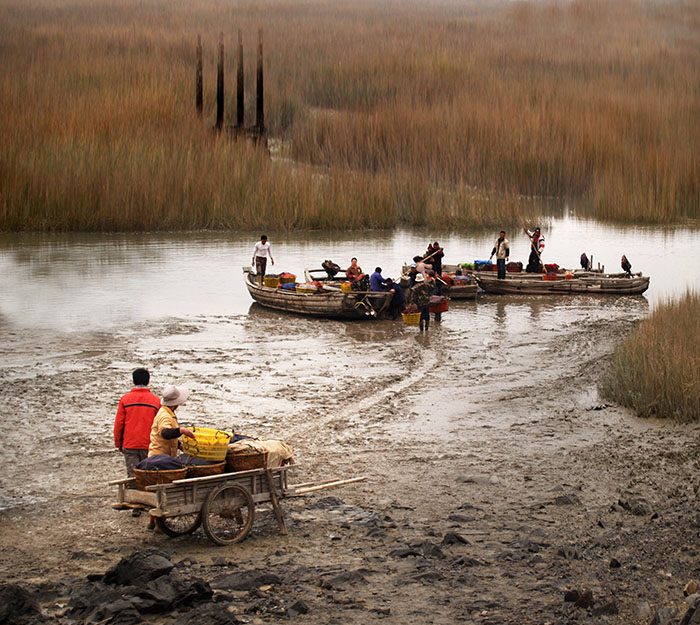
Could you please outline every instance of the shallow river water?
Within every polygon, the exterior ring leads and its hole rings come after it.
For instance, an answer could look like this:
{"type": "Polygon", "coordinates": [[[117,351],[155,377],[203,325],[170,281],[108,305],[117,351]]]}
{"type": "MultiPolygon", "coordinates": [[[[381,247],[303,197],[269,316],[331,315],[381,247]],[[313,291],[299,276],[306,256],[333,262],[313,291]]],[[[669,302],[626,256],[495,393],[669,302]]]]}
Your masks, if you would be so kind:
{"type": "MultiPolygon", "coordinates": [[[[610,271],[618,271],[620,254],[626,253],[635,270],[651,276],[650,290],[643,297],[567,296],[479,296],[476,301],[453,301],[441,324],[433,324],[426,336],[398,321],[346,322],[311,319],[267,310],[252,302],[243,284],[241,267],[249,263],[257,235],[220,233],[112,235],[6,235],[0,238],[0,385],[3,389],[0,416],[3,431],[0,460],[31,451],[37,442],[58,441],[54,453],[112,453],[111,430],[118,397],[130,387],[130,370],[143,364],[152,371],[152,388],[158,393],[168,382],[191,385],[193,392],[180,417],[183,422],[240,429],[282,437],[324,427],[332,413],[334,422],[371,430],[375,405],[389,406],[392,418],[380,425],[408,435],[469,436],[470,440],[498,436],[491,428],[507,428],[527,422],[532,389],[563,376],[592,375],[589,391],[566,402],[596,404],[595,370],[616,341],[660,301],[700,287],[700,231],[688,229],[616,228],[570,218],[554,219],[544,227],[547,245],[543,259],[574,268],[583,250],[610,271]],[[503,399],[509,400],[507,412],[499,408],[503,399]],[[422,380],[432,371],[428,387],[422,380]]],[[[398,276],[401,266],[437,237],[446,250],[446,264],[488,258],[497,233],[436,235],[428,232],[399,231],[361,234],[269,233],[277,272],[290,271],[299,275],[329,258],[344,267],[354,255],[366,271],[380,264],[385,276],[398,276]]],[[[6,476],[1,479],[0,509],[13,506],[33,495],[6,476]]],[[[521,232],[511,234],[511,259],[526,261],[528,241],[521,232]]],[[[119,461],[114,457],[111,477],[119,477],[119,461]]]]}

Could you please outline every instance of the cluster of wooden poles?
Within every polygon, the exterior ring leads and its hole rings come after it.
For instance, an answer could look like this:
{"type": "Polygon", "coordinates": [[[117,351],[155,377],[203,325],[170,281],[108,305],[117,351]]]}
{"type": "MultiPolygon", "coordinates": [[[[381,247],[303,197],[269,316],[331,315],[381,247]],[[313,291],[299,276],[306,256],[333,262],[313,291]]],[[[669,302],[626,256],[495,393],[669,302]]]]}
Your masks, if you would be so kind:
{"type": "MultiPolygon", "coordinates": [[[[242,30],[238,30],[238,62],[236,84],[237,93],[236,102],[236,124],[228,127],[234,137],[245,136],[250,138],[257,142],[267,143],[264,116],[263,59],[263,47],[262,30],[258,30],[258,52],[256,98],[256,118],[255,125],[246,129],[245,124],[243,47],[242,30]]],[[[224,127],[224,105],[225,101],[224,78],[224,36],[221,32],[218,47],[216,106],[216,118],[215,131],[220,132],[224,127]]],[[[198,35],[196,57],[197,61],[196,74],[196,108],[198,116],[203,117],[203,58],[201,35],[198,35]]]]}

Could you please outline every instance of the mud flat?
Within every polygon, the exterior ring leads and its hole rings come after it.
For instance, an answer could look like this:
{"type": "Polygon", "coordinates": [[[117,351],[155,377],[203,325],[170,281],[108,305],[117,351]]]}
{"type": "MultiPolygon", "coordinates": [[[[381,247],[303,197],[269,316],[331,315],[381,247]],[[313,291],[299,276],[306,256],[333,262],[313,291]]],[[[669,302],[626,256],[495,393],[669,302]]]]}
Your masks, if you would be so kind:
{"type": "Polygon", "coordinates": [[[643,305],[615,302],[600,306],[574,298],[560,304],[523,298],[506,305],[502,301],[457,306],[425,336],[395,323],[359,324],[305,320],[253,308],[244,316],[170,319],[108,332],[25,332],[4,323],[0,383],[2,390],[0,582],[28,589],[51,621],[112,623],[285,622],[300,614],[307,623],[582,623],[645,624],[686,613],[683,589],[688,581],[700,578],[698,492],[700,461],[700,428],[640,419],[597,398],[596,375],[615,343],[646,311],[643,305]],[[190,384],[195,392],[179,414],[181,421],[225,427],[285,440],[295,446],[298,480],[366,475],[368,481],[284,502],[290,535],[280,537],[271,511],[260,511],[249,539],[229,548],[214,547],[201,532],[174,540],[145,529],[146,520],[110,508],[113,494],[106,482],[123,476],[122,459],[110,443],[113,413],[132,367],[142,362],[151,368],[155,391],[171,381],[190,384]],[[127,555],[155,548],[173,563],[180,584],[199,579],[210,592],[141,612],[132,603],[110,613],[110,593],[98,596],[102,575],[127,555]],[[102,607],[83,605],[88,595],[102,607]]]}

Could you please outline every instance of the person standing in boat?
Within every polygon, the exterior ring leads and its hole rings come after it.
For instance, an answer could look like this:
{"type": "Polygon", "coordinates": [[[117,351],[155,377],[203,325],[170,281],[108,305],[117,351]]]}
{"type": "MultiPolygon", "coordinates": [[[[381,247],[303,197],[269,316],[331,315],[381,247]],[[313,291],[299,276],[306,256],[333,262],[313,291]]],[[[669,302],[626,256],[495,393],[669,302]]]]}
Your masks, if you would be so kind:
{"type": "Polygon", "coordinates": [[[541,255],[544,249],[545,245],[544,235],[542,235],[540,227],[536,227],[534,232],[530,232],[524,225],[523,229],[530,239],[530,254],[526,271],[532,273],[541,273],[542,271],[541,255]]]}
{"type": "Polygon", "coordinates": [[[444,250],[440,247],[438,242],[436,241],[429,245],[424,260],[426,263],[430,263],[437,276],[442,276],[442,259],[444,256],[444,250]]]}
{"type": "Polygon", "coordinates": [[[382,268],[377,266],[374,273],[370,277],[370,291],[380,292],[385,290],[386,281],[381,274],[382,268]]]}
{"type": "Polygon", "coordinates": [[[495,254],[497,262],[497,275],[498,279],[506,279],[506,262],[508,261],[510,253],[509,242],[505,236],[506,232],[502,230],[500,233],[489,258],[489,261],[495,254]]]}
{"type": "Polygon", "coordinates": [[[269,257],[272,265],[274,265],[274,260],[271,253],[270,246],[266,235],[263,234],[259,242],[256,243],[254,250],[252,262],[251,264],[255,267],[259,283],[262,284],[263,279],[266,272],[267,257],[269,257]]]}
{"type": "Polygon", "coordinates": [[[351,260],[351,264],[346,270],[346,276],[351,282],[357,280],[361,279],[364,275],[361,268],[358,264],[357,258],[353,257],[351,260]]]}
{"type": "Polygon", "coordinates": [[[413,259],[414,263],[416,263],[416,268],[418,272],[422,274],[424,278],[427,277],[427,273],[433,266],[425,262],[422,257],[416,255],[413,259]]]}

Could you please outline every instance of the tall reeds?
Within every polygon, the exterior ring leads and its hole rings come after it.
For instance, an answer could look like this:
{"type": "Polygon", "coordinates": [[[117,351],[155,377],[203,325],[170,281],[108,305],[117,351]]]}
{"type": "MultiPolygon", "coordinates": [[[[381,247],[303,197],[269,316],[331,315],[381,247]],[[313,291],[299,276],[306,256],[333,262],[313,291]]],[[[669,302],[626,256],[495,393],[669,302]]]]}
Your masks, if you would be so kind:
{"type": "Polygon", "coordinates": [[[690,292],[678,301],[667,301],[656,309],[616,350],[609,368],[602,380],[600,386],[603,396],[635,410],[640,416],[647,417],[669,418],[681,421],[700,421],[700,342],[700,294],[690,292]]]}
{"type": "Polygon", "coordinates": [[[206,228],[256,228],[273,222],[279,228],[383,228],[403,224],[456,226],[515,225],[518,212],[532,212],[536,198],[581,197],[595,215],[625,221],[666,221],[700,217],[700,40],[700,5],[691,2],[653,3],[604,2],[467,4],[444,0],[428,4],[408,0],[377,3],[318,0],[261,0],[254,4],[204,0],[184,4],[160,1],[115,4],[108,0],[0,0],[1,55],[0,92],[0,230],[106,230],[206,228]],[[235,119],[235,33],[242,28],[246,47],[246,122],[254,120],[254,37],[262,25],[265,38],[266,122],[270,136],[283,142],[282,159],[271,161],[254,148],[214,134],[216,45],[220,31],[227,41],[227,124],[235,119]],[[195,46],[198,33],[204,40],[205,120],[198,122],[194,107],[195,46]]]}

